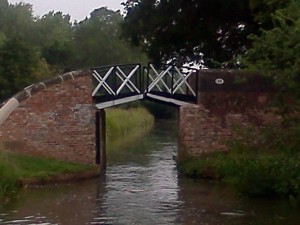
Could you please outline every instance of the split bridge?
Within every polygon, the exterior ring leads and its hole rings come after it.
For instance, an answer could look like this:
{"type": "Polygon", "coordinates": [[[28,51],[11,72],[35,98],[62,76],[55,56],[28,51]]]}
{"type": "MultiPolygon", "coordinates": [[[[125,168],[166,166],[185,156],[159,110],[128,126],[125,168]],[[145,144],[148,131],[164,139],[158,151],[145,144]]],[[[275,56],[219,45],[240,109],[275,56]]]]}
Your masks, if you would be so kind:
{"type": "Polygon", "coordinates": [[[199,70],[187,67],[180,67],[173,65],[164,65],[156,66],[150,63],[146,68],[138,64],[97,67],[90,70],[69,72],[45,81],[28,86],[3,104],[0,110],[0,142],[6,149],[27,154],[41,155],[69,161],[92,164],[96,162],[101,164],[101,169],[105,170],[106,162],[105,145],[105,108],[142,99],[147,99],[177,106],[179,113],[178,129],[179,133],[179,156],[187,154],[198,156],[204,153],[227,150],[226,142],[236,136],[236,127],[243,128],[249,125],[259,127],[271,123],[277,123],[281,118],[265,109],[272,98],[274,91],[270,82],[263,77],[236,70],[199,70]],[[245,82],[236,82],[237,77],[245,82]]]}

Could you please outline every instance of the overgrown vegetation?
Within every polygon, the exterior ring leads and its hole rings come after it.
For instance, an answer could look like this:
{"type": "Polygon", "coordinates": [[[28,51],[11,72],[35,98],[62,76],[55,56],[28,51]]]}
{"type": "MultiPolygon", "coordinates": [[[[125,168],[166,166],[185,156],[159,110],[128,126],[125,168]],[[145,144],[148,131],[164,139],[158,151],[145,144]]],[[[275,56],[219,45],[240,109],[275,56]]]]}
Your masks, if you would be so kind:
{"type": "Polygon", "coordinates": [[[220,152],[204,156],[201,158],[188,158],[179,164],[179,170],[184,174],[193,178],[199,178],[218,179],[231,184],[235,186],[239,192],[252,196],[287,196],[294,199],[297,198],[300,200],[300,162],[299,164],[300,154],[299,150],[300,142],[300,127],[296,121],[289,121],[283,129],[269,127],[262,130],[258,133],[250,129],[242,134],[241,139],[232,140],[228,145],[230,149],[228,152],[220,152]],[[250,137],[256,137],[255,139],[250,137]]]}
{"type": "Polygon", "coordinates": [[[252,196],[286,196],[295,199],[299,198],[300,190],[300,164],[299,166],[300,153],[292,156],[284,153],[278,154],[261,153],[249,152],[249,149],[246,148],[241,151],[240,149],[231,151],[227,154],[223,153],[217,153],[204,157],[201,159],[190,159],[180,164],[179,167],[182,172],[189,177],[194,178],[202,178],[219,179],[227,183],[234,185],[240,193],[252,196]]]}

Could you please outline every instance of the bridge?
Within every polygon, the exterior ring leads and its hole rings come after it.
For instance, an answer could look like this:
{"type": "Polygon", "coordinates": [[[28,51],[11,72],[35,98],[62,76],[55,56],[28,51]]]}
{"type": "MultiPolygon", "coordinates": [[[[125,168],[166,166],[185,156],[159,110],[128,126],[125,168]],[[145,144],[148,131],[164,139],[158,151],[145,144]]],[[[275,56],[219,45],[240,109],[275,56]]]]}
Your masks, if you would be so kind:
{"type": "Polygon", "coordinates": [[[197,89],[198,70],[188,67],[179,67],[175,65],[161,65],[157,67],[151,64],[144,68],[139,64],[131,64],[129,65],[119,65],[100,67],[91,69],[93,72],[93,80],[95,88],[92,93],[94,103],[97,108],[101,109],[141,99],[147,99],[175,105],[179,106],[183,105],[187,102],[196,103],[198,90],[197,89]]]}
{"type": "Polygon", "coordinates": [[[276,123],[280,118],[276,115],[269,113],[265,109],[272,96],[272,88],[268,88],[268,83],[261,77],[254,74],[248,74],[243,71],[215,70],[201,70],[173,65],[162,65],[158,66],[150,64],[143,68],[140,64],[132,64],[128,65],[117,65],[98,67],[85,71],[72,71],[29,86],[12,97],[0,108],[0,141],[6,148],[23,153],[48,156],[73,162],[92,163],[100,163],[101,169],[105,170],[106,162],[105,141],[105,108],[143,99],[160,102],[177,106],[179,113],[178,125],[179,135],[179,155],[183,153],[197,156],[206,153],[227,150],[226,142],[235,136],[236,127],[242,128],[251,125],[259,127],[269,123],[276,123]],[[236,82],[236,77],[242,77],[246,82],[236,82]]]}
{"type": "Polygon", "coordinates": [[[187,102],[192,103],[196,103],[198,90],[197,89],[198,70],[187,67],[179,67],[175,65],[168,65],[166,64],[158,66],[151,64],[144,68],[139,64],[132,64],[128,65],[118,65],[92,68],[94,89],[92,93],[93,102],[98,110],[96,114],[96,163],[102,165],[102,170],[105,170],[106,166],[106,126],[105,124],[106,118],[104,109],[108,107],[114,106],[142,99],[147,99],[153,101],[158,101],[167,104],[171,104],[179,107],[187,104],[187,102]]]}

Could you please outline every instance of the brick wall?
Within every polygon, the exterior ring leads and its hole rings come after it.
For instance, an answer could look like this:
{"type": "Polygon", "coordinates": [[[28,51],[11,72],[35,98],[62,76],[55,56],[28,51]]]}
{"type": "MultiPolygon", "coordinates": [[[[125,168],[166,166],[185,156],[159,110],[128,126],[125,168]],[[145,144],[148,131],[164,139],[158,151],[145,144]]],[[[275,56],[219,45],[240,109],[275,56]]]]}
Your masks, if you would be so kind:
{"type": "Polygon", "coordinates": [[[94,151],[95,138],[94,111],[92,106],[91,87],[92,83],[90,74],[85,72],[76,76],[71,76],[61,83],[63,78],[59,77],[47,82],[50,86],[39,91],[23,102],[0,127],[0,140],[3,145],[11,150],[28,154],[32,154],[56,158],[73,162],[94,163],[95,154],[94,151]]]}
{"type": "Polygon", "coordinates": [[[223,151],[227,150],[226,142],[238,136],[237,129],[248,129],[250,126],[258,129],[268,124],[278,124],[281,120],[280,116],[276,115],[269,104],[274,94],[274,89],[269,80],[258,76],[235,71],[206,70],[200,72],[199,87],[197,105],[186,105],[180,108],[179,125],[179,141],[180,149],[179,154],[187,153],[191,155],[198,156],[202,154],[218,151],[223,151]],[[215,83],[217,79],[222,79],[223,83],[219,84],[215,83]]]}

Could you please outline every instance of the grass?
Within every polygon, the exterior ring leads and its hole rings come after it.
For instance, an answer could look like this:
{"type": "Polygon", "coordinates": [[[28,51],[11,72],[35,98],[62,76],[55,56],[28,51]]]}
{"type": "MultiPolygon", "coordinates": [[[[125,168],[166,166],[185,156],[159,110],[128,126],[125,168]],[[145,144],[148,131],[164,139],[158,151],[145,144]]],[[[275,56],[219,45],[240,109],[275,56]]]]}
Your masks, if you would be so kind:
{"type": "Polygon", "coordinates": [[[31,178],[40,179],[45,179],[51,176],[62,174],[69,173],[81,172],[89,170],[93,168],[92,166],[81,164],[70,163],[57,160],[33,156],[22,155],[1,150],[0,153],[0,196],[5,196],[14,193],[18,188],[20,179],[25,179],[31,178]]]}
{"type": "Polygon", "coordinates": [[[107,131],[107,147],[108,151],[117,149],[122,146],[127,145],[135,141],[135,140],[143,135],[153,127],[154,121],[153,117],[146,109],[141,107],[126,109],[119,108],[107,109],[106,113],[107,131]]]}
{"type": "Polygon", "coordinates": [[[191,158],[180,163],[179,168],[180,171],[187,176],[196,179],[201,178],[221,180],[235,186],[240,193],[252,196],[281,196],[298,197],[300,194],[300,162],[299,164],[300,155],[291,157],[284,154],[273,155],[267,154],[262,154],[258,155],[244,152],[244,153],[233,152],[227,153],[217,153],[200,158],[191,158]]]}

